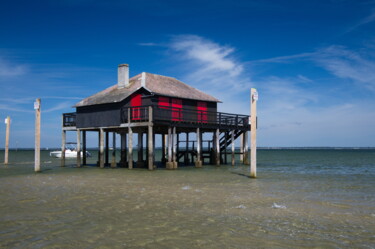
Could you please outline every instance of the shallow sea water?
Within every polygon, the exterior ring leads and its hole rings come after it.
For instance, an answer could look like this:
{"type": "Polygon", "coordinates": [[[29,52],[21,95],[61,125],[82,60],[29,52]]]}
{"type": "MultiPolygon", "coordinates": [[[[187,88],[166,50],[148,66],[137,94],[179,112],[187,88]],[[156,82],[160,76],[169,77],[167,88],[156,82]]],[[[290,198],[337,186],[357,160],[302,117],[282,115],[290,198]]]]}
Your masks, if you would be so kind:
{"type": "MultiPolygon", "coordinates": [[[[11,151],[9,166],[0,164],[0,248],[375,248],[375,150],[258,150],[258,179],[248,179],[248,166],[237,164],[234,168],[229,165],[216,166],[206,165],[200,170],[190,166],[172,170],[158,169],[154,171],[143,169],[106,168],[102,169],[92,166],[74,168],[74,160],[67,160],[67,167],[59,168],[59,160],[50,158],[47,151],[42,152],[42,173],[33,173],[33,151],[11,151]]],[[[95,154],[88,163],[95,163],[95,154]]],[[[3,150],[0,157],[3,161],[3,150]]]]}

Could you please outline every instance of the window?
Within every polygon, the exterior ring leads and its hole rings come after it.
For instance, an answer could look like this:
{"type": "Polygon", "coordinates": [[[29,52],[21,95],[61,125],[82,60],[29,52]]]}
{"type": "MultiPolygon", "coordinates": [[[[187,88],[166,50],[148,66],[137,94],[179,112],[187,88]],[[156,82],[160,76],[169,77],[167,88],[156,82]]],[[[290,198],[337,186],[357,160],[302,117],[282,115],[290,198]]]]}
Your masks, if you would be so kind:
{"type": "Polygon", "coordinates": [[[180,99],[172,99],[172,120],[175,121],[182,121],[182,100],[180,99]]]}
{"type": "Polygon", "coordinates": [[[131,97],[130,104],[132,112],[131,115],[131,119],[134,120],[140,120],[141,118],[141,108],[136,108],[134,107],[141,106],[142,104],[141,94],[133,94],[131,97]]]}
{"type": "Polygon", "coordinates": [[[202,123],[206,123],[208,122],[207,113],[207,103],[205,102],[197,102],[197,116],[198,116],[197,118],[198,122],[202,123]]]}

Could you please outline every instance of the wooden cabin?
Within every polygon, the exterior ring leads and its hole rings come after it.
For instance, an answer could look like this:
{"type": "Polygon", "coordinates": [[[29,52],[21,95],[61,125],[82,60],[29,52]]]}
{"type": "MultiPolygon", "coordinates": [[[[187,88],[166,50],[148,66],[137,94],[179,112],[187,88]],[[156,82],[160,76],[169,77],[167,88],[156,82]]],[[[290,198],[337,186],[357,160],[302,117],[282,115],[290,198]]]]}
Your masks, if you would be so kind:
{"type": "MultiPolygon", "coordinates": [[[[145,72],[129,78],[129,67],[126,63],[118,66],[118,83],[75,104],[76,112],[63,114],[63,142],[67,131],[72,130],[77,132],[77,145],[81,142],[81,131],[83,136],[83,147],[85,148],[86,131],[95,131],[99,133],[99,152],[98,165],[104,167],[108,162],[108,133],[121,134],[121,160],[120,165],[132,168],[133,164],[132,155],[133,133],[138,133],[138,153],[143,152],[143,134],[147,135],[147,159],[145,164],[141,154],[137,154],[139,159],[136,165],[140,167],[147,164],[149,169],[154,169],[154,159],[155,133],[162,136],[163,153],[161,161],[166,163],[167,168],[176,168],[179,160],[182,156],[186,164],[190,155],[197,167],[201,166],[205,156],[210,159],[210,163],[220,164],[223,159],[220,155],[235,139],[244,134],[243,140],[247,141],[247,131],[249,131],[249,116],[245,115],[222,113],[218,112],[217,105],[220,101],[216,98],[186,84],[174,78],[145,72]],[[212,133],[213,137],[204,148],[202,136],[206,132],[212,133]],[[181,141],[179,137],[183,133],[187,134],[183,151],[180,145],[181,141]],[[196,133],[196,141],[189,141],[189,135],[192,132],[196,133]],[[106,147],[104,143],[104,133],[106,133],[106,147]],[[104,146],[106,150],[104,160],[104,146]],[[208,151],[206,156],[204,150],[208,151]]],[[[247,143],[243,142],[243,153],[247,153],[247,143]]],[[[81,165],[81,159],[79,158],[76,165],[81,165]]],[[[111,162],[116,166],[118,162],[111,162]]],[[[87,159],[83,158],[84,165],[87,159]]],[[[65,159],[61,159],[63,165],[65,159]]]]}

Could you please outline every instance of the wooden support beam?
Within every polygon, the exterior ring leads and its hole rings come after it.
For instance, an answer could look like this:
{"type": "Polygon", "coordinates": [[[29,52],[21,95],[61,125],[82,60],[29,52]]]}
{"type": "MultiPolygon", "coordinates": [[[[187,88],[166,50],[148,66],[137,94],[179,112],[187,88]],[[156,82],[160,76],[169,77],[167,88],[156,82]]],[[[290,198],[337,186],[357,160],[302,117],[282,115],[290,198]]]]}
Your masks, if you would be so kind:
{"type": "Polygon", "coordinates": [[[250,132],[246,131],[244,133],[243,139],[244,137],[243,142],[244,146],[243,159],[243,164],[247,165],[251,164],[249,162],[249,133],[250,132]]]}
{"type": "Polygon", "coordinates": [[[116,132],[113,132],[112,143],[113,151],[112,149],[112,154],[111,167],[114,168],[117,166],[116,159],[116,132]]]}
{"type": "Polygon", "coordinates": [[[166,162],[166,141],[165,137],[166,138],[165,134],[162,133],[161,135],[162,147],[161,162],[164,163],[166,162]]]}
{"type": "Polygon", "coordinates": [[[76,164],[78,168],[81,167],[81,130],[79,129],[78,128],[76,132],[77,138],[77,144],[76,149],[77,155],[76,160],[77,158],[76,164]]]}
{"type": "Polygon", "coordinates": [[[61,153],[61,167],[65,167],[65,158],[66,142],[66,132],[64,129],[62,132],[62,138],[61,153]]]}
{"type": "Polygon", "coordinates": [[[232,130],[231,135],[231,142],[232,148],[231,146],[232,151],[231,160],[231,165],[234,166],[235,164],[235,149],[234,136],[235,130],[232,130]]]}
{"type": "Polygon", "coordinates": [[[35,158],[34,171],[37,172],[41,172],[40,161],[40,136],[41,116],[41,99],[39,98],[38,97],[34,103],[35,115],[35,158]]]}
{"type": "Polygon", "coordinates": [[[257,120],[257,108],[258,94],[255,88],[252,88],[251,91],[251,141],[251,160],[250,173],[250,177],[255,178],[256,176],[256,167],[257,169],[256,156],[257,149],[256,140],[257,120]]]}
{"type": "Polygon", "coordinates": [[[82,158],[83,159],[82,162],[83,165],[87,165],[87,158],[86,149],[87,151],[86,142],[86,132],[84,129],[82,132],[82,152],[83,150],[82,155],[83,153],[82,158]]]}
{"type": "Polygon", "coordinates": [[[197,142],[197,157],[195,163],[195,167],[199,168],[202,167],[201,154],[201,137],[200,128],[198,127],[196,132],[197,142]]]}
{"type": "Polygon", "coordinates": [[[138,154],[137,167],[140,168],[144,167],[143,152],[143,133],[141,132],[139,132],[138,135],[137,153],[138,154]]]}
{"type": "Polygon", "coordinates": [[[171,169],[175,168],[173,166],[173,161],[172,163],[173,158],[172,151],[173,143],[173,139],[172,128],[170,127],[168,127],[168,160],[166,164],[166,169],[171,169]]]}
{"type": "Polygon", "coordinates": [[[215,142],[215,155],[216,165],[219,166],[220,164],[220,145],[219,141],[220,131],[219,129],[216,129],[215,139],[214,144],[215,142]]]}
{"type": "Polygon", "coordinates": [[[8,157],[9,159],[9,144],[10,128],[10,118],[9,116],[5,119],[6,127],[6,134],[5,145],[5,149],[4,164],[7,165],[9,160],[8,157]]]}
{"type": "Polygon", "coordinates": [[[121,158],[120,163],[121,167],[126,167],[127,161],[127,150],[126,152],[127,142],[126,133],[122,132],[121,135],[121,158]]]}
{"type": "Polygon", "coordinates": [[[177,137],[178,139],[176,132],[176,127],[173,127],[173,139],[172,143],[173,149],[173,168],[176,169],[177,169],[178,165],[177,158],[177,146],[176,148],[177,142],[177,137]]]}
{"type": "Polygon", "coordinates": [[[109,133],[107,130],[105,133],[105,166],[108,166],[109,164],[109,133]]]}
{"type": "Polygon", "coordinates": [[[239,138],[240,142],[240,162],[243,163],[243,159],[244,147],[244,142],[243,144],[244,138],[243,139],[244,133],[242,133],[239,138]]]}
{"type": "Polygon", "coordinates": [[[100,128],[99,135],[99,164],[100,168],[104,168],[104,132],[103,128],[100,128]]]}
{"type": "Polygon", "coordinates": [[[129,127],[128,130],[128,167],[129,169],[133,169],[133,132],[131,127],[129,127]]]}
{"type": "Polygon", "coordinates": [[[153,170],[154,168],[154,142],[153,125],[152,120],[153,114],[153,110],[151,106],[150,105],[148,109],[149,111],[149,116],[148,135],[148,168],[149,170],[153,170]]]}

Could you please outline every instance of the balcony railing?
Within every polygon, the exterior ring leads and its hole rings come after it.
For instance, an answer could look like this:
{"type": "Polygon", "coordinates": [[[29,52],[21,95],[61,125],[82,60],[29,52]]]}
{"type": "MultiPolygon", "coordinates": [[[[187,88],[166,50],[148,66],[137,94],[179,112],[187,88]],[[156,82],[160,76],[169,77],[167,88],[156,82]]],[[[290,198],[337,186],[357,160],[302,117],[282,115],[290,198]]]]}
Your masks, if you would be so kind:
{"type": "MultiPolygon", "coordinates": [[[[155,122],[169,123],[198,124],[202,126],[207,126],[211,125],[223,127],[240,127],[245,128],[249,127],[249,116],[247,115],[234,114],[218,112],[213,112],[180,108],[152,106],[152,120],[155,122]]],[[[128,123],[130,117],[130,122],[148,122],[150,117],[149,112],[149,106],[141,106],[137,107],[125,107],[120,110],[121,119],[121,123],[128,123]]],[[[76,113],[63,113],[63,127],[76,127],[76,113]]]]}
{"type": "MultiPolygon", "coordinates": [[[[218,112],[213,112],[198,110],[194,110],[181,108],[165,107],[153,106],[152,117],[152,121],[158,121],[174,123],[192,123],[204,125],[234,126],[239,127],[249,127],[249,116],[247,115],[234,114],[218,112]]],[[[149,121],[149,106],[142,106],[138,107],[129,107],[121,109],[121,123],[128,123],[128,119],[130,118],[130,122],[145,122],[149,121]],[[129,115],[130,110],[130,117],[129,115]]]]}

